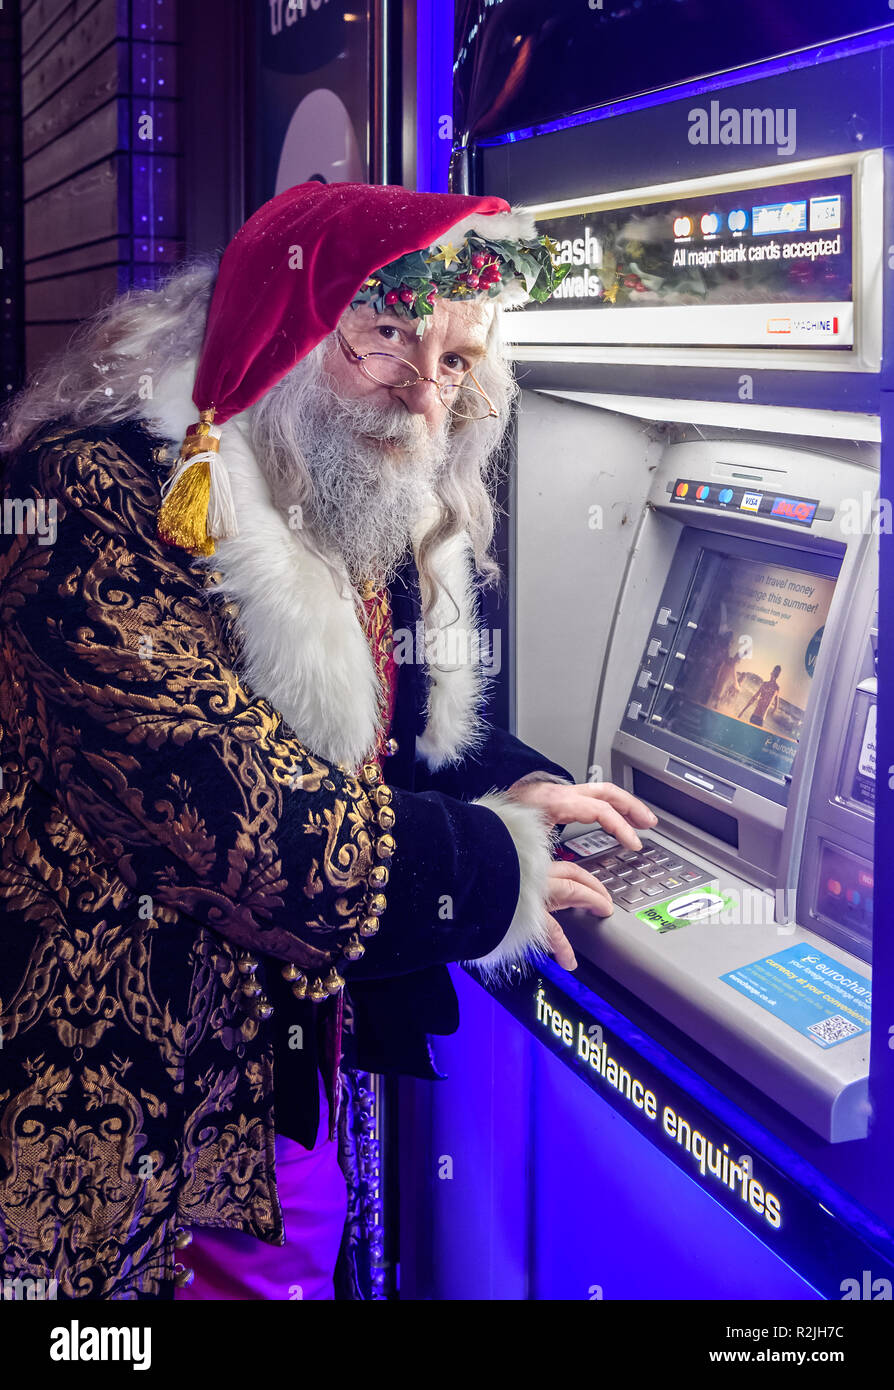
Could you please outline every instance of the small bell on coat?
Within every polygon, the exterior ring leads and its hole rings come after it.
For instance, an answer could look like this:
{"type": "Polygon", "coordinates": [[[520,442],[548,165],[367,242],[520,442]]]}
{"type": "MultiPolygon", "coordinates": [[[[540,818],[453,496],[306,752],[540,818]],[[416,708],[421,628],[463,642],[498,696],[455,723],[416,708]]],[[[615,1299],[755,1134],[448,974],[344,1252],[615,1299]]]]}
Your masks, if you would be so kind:
{"type": "Polygon", "coordinates": [[[177,546],[196,555],[209,556],[215,552],[215,540],[237,535],[238,529],[228,471],[219,454],[221,430],[213,425],[214,409],[200,411],[200,421],[188,429],[176,466],[162,488],[162,501],[157,520],[158,534],[166,543],[177,546]]]}

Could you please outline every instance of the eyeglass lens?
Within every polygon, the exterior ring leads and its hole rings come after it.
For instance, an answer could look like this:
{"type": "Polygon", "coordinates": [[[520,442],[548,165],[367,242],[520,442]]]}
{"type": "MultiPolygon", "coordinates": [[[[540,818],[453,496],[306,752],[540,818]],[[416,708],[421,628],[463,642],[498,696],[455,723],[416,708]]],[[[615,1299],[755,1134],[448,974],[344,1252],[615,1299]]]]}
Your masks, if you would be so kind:
{"type": "MultiPolygon", "coordinates": [[[[410,386],[420,379],[418,373],[413,375],[411,366],[392,354],[372,353],[365,357],[362,366],[369,376],[382,384],[393,387],[410,386]]],[[[443,404],[454,413],[467,418],[482,418],[489,413],[490,408],[484,396],[476,389],[457,384],[441,384],[438,389],[443,404]]]]}

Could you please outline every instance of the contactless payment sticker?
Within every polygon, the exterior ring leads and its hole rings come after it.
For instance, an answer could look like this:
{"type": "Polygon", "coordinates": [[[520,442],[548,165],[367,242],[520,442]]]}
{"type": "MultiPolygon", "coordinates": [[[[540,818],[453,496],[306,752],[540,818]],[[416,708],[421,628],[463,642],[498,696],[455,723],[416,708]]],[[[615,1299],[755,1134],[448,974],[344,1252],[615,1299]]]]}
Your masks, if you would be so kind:
{"type": "Polygon", "coordinates": [[[828,955],[801,943],[725,974],[720,979],[822,1048],[832,1047],[867,1032],[870,1027],[871,979],[850,970],[828,955]]]}
{"type": "Polygon", "coordinates": [[[637,910],[634,916],[660,933],[685,927],[693,922],[715,920],[733,904],[733,899],[713,889],[700,887],[679,893],[659,903],[652,903],[637,910]]]}

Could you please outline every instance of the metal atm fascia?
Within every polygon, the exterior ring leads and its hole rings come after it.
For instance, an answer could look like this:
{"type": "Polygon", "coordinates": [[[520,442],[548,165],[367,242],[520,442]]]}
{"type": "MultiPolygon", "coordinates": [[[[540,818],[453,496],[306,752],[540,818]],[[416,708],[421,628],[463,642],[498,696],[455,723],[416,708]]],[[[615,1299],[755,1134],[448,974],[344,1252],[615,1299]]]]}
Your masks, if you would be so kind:
{"type": "Polygon", "coordinates": [[[813,769],[821,756],[821,742],[840,658],[846,653],[874,537],[865,533],[851,534],[846,523],[852,499],[877,492],[877,449],[835,443],[804,448],[740,436],[671,444],[664,451],[631,552],[609,645],[590,758],[596,761],[604,730],[615,729],[610,755],[612,780],[634,791],[637,771],[684,790],[697,804],[735,818],[740,830],[738,848],[655,804],[660,826],[648,838],[679,850],[715,879],[721,891],[735,892],[754,920],[726,925],[696,922],[662,935],[619,906],[602,922],[578,911],[561,914],[574,948],[828,1141],[865,1137],[867,1130],[868,1034],[825,1051],[720,980],[721,975],[795,944],[815,946],[847,968],[866,974],[865,963],[791,919],[813,769]],[[795,569],[800,552],[840,560],[840,570],[814,675],[811,698],[785,802],[738,786],[731,766],[722,796],[710,792],[700,750],[693,746],[687,761],[695,782],[667,771],[675,757],[625,729],[625,710],[683,528],[695,528],[715,537],[751,538],[773,548],[788,546],[795,569]],[[678,478],[700,478],[718,484],[737,483],[783,495],[821,498],[810,533],[788,522],[711,512],[694,502],[670,503],[670,489],[678,478]]]}

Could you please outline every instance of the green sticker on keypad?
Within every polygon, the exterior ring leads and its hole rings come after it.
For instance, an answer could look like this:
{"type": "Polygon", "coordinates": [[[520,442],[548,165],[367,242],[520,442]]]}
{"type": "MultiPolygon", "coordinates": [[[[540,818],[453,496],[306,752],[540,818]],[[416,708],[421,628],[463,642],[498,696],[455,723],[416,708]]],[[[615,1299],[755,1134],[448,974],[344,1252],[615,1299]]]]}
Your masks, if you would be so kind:
{"type": "Polygon", "coordinates": [[[732,905],[735,899],[709,886],[685,890],[661,902],[644,905],[635,911],[636,917],[660,933],[678,929],[696,922],[715,921],[732,905]]]}

